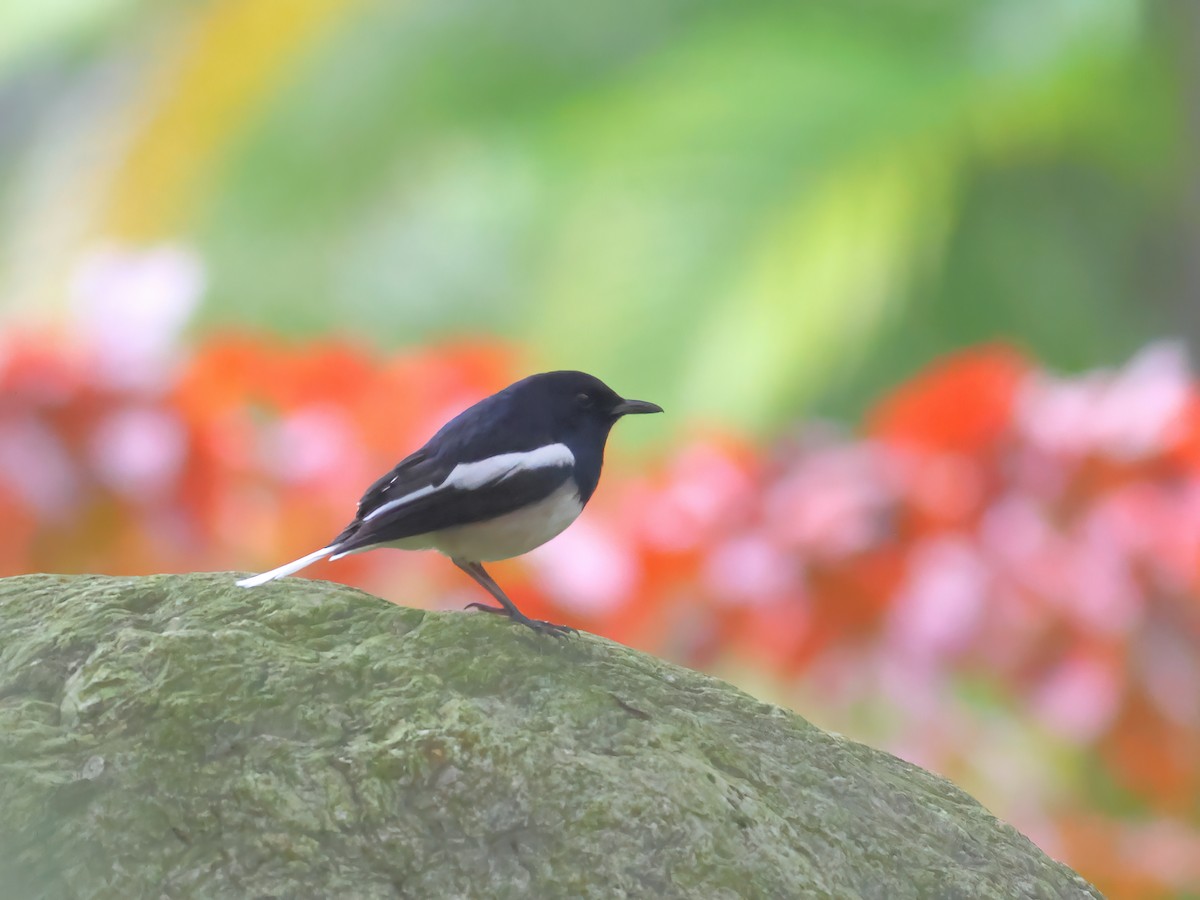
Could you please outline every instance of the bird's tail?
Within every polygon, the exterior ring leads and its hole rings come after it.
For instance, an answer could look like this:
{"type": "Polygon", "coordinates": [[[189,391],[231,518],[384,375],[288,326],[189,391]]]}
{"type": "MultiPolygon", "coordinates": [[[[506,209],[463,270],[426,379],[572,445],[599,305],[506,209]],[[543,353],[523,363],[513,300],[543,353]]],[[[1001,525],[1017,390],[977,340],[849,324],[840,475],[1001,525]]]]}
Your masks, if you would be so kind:
{"type": "Polygon", "coordinates": [[[339,544],[335,542],[298,559],[292,561],[269,571],[242,579],[236,582],[238,586],[248,588],[258,586],[270,581],[289,575],[331,555],[338,549],[339,544]]]}

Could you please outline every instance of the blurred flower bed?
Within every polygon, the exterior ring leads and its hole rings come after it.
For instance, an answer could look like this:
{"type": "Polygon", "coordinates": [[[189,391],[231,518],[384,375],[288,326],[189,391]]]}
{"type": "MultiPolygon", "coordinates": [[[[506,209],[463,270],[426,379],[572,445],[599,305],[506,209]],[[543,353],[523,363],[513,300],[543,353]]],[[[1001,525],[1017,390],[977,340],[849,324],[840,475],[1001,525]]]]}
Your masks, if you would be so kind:
{"type": "MultiPolygon", "coordinates": [[[[986,345],[940,361],[879,401],[856,436],[812,424],[764,449],[717,432],[692,433],[660,459],[630,465],[618,430],[606,479],[585,516],[555,542],[495,571],[522,608],[733,678],[763,696],[792,705],[811,718],[950,776],[1114,897],[1169,896],[1200,885],[1200,393],[1178,348],[1156,344],[1118,370],[1060,378],[1008,347],[986,345]]],[[[384,359],[345,343],[293,346],[259,336],[212,336],[186,352],[107,331],[173,335],[186,316],[150,328],[105,314],[102,277],[81,295],[99,297],[86,340],[49,333],[8,334],[0,340],[0,574],[40,571],[128,573],[270,567],[323,544],[348,519],[363,488],[457,411],[520,374],[515,352],[491,344],[460,343],[384,359]]],[[[306,575],[342,580],[404,603],[457,607],[477,598],[477,588],[435,555],[378,552],[312,568],[306,575]]],[[[187,260],[168,260],[162,275],[189,293],[187,260]]]]}

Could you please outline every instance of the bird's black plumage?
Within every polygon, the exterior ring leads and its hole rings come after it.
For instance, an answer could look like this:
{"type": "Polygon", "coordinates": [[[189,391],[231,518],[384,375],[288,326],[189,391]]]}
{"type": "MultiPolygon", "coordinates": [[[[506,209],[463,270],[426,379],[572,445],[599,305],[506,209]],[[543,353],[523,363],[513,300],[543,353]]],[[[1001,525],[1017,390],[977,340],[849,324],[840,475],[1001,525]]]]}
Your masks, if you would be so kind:
{"type": "MultiPolygon", "coordinates": [[[[399,541],[419,535],[488,520],[510,513],[531,502],[546,498],[571,477],[564,466],[517,473],[499,482],[468,489],[449,488],[419,497],[368,521],[364,517],[383,505],[378,501],[364,512],[360,504],[359,514],[334,540],[339,555],[377,545],[399,541]]],[[[411,478],[398,483],[403,489],[414,492],[432,484],[420,477],[417,488],[411,478]]],[[[380,493],[384,501],[390,496],[406,496],[394,490],[380,493]]]]}
{"type": "Polygon", "coordinates": [[[556,535],[580,513],[598,485],[606,440],[613,424],[625,414],[662,412],[656,404],[623,399],[598,379],[582,372],[560,371],[530,376],[475,404],[445,424],[423,447],[405,458],[364,492],[353,520],[324,548],[272,571],[238,582],[249,587],[288,574],[324,557],[333,558],[381,546],[440,550],[500,601],[504,612],[526,624],[553,630],[559,627],[529,621],[490,579],[480,562],[519,555],[556,535]]]}

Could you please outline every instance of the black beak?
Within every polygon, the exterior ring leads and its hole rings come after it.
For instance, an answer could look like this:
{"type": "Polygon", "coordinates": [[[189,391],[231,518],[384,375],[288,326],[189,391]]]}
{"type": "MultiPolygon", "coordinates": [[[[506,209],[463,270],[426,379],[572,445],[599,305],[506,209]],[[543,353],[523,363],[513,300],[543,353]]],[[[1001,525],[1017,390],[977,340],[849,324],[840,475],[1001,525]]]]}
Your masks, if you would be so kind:
{"type": "Polygon", "coordinates": [[[612,408],[612,414],[616,417],[632,414],[639,414],[662,413],[663,409],[659,405],[646,401],[625,399],[621,401],[612,408]]]}

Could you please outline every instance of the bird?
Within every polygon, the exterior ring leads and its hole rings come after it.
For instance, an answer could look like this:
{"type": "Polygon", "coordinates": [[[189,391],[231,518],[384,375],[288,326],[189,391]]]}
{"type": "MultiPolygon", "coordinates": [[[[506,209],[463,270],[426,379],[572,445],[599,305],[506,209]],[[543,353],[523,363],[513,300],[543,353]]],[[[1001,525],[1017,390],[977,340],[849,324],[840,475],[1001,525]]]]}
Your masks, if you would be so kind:
{"type": "Polygon", "coordinates": [[[468,607],[501,614],[540,633],[564,636],[574,629],[525,616],[486,571],[482,563],[520,556],[556,537],[577,519],[598,486],[607,439],[614,424],[623,416],[664,412],[656,403],[623,398],[597,377],[582,372],[562,370],[531,375],[474,404],[447,422],[432,438],[368,487],[360,499],[353,520],[325,546],[272,570],[236,581],[240,587],[251,588],[294,573],[314,563],[383,547],[440,551],[501,604],[469,603],[468,607]]]}

